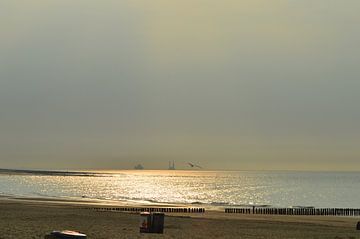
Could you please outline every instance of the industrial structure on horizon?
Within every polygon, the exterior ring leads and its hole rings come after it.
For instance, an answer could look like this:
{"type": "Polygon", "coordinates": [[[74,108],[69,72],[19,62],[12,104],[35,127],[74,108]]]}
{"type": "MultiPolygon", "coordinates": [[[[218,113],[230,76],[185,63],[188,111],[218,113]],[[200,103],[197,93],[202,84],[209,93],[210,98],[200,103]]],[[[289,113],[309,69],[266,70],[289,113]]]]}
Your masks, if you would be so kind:
{"type": "Polygon", "coordinates": [[[140,164],[137,165],[133,168],[136,170],[142,170],[145,168],[140,164]]]}
{"type": "Polygon", "coordinates": [[[175,165],[174,160],[171,165],[171,161],[169,161],[169,165],[168,170],[175,170],[175,165]]]}

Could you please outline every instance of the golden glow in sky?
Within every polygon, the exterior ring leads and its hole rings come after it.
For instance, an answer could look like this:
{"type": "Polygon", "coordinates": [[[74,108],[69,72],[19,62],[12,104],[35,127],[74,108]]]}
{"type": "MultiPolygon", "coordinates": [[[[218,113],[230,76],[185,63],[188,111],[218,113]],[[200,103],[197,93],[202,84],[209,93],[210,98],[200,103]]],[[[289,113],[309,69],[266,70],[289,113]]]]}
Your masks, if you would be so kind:
{"type": "Polygon", "coordinates": [[[358,64],[360,60],[359,1],[351,0],[345,2],[332,0],[242,1],[187,0],[179,1],[156,0],[152,1],[29,1],[5,0],[0,5],[0,26],[2,30],[0,41],[0,167],[123,169],[141,163],[148,168],[165,168],[169,160],[198,162],[208,169],[296,169],[349,170],[360,169],[358,144],[360,112],[357,105],[359,82],[358,64]]]}

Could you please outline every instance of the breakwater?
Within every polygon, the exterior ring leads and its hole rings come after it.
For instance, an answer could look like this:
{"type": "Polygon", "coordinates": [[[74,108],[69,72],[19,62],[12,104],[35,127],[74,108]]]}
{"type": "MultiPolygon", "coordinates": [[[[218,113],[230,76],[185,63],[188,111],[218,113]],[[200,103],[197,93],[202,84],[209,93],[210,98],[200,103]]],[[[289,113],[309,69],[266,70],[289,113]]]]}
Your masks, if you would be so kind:
{"type": "Polygon", "coordinates": [[[142,211],[150,212],[154,212],[173,213],[205,213],[205,208],[189,208],[169,207],[150,207],[146,208],[140,207],[94,207],[96,208],[91,208],[91,209],[99,211],[110,211],[117,212],[115,211],[124,212],[144,212],[142,211]]]}
{"type": "Polygon", "coordinates": [[[360,209],[348,208],[259,208],[254,207],[250,208],[225,208],[224,213],[252,214],[273,215],[298,215],[321,216],[360,216],[360,209]]]}

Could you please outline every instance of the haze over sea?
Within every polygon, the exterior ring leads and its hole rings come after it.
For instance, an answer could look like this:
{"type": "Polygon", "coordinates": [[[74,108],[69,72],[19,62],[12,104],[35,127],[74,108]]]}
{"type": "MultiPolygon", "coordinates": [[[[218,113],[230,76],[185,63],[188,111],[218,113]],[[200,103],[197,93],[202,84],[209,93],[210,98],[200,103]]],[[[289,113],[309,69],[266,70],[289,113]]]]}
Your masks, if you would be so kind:
{"type": "Polygon", "coordinates": [[[113,200],[121,202],[158,203],[204,204],[204,206],[230,206],[253,205],[265,205],[286,207],[291,206],[340,207],[359,208],[360,194],[360,172],[305,172],[283,171],[203,171],[161,170],[122,170],[120,171],[95,171],[82,174],[64,173],[64,175],[56,174],[20,173],[6,173],[0,174],[0,195],[6,195],[32,197],[51,197],[60,198],[113,200]]]}

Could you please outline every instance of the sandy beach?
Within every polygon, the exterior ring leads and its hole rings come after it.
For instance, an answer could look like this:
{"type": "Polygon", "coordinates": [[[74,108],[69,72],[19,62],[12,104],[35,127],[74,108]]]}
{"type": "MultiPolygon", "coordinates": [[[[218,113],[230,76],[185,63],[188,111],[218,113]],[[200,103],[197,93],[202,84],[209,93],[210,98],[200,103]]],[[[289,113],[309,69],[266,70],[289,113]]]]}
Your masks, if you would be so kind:
{"type": "Polygon", "coordinates": [[[0,239],[41,238],[53,230],[62,230],[67,229],[80,231],[86,233],[90,239],[129,238],[318,238],[345,238],[360,238],[360,231],[356,231],[355,227],[360,218],[336,217],[292,216],[237,215],[224,213],[216,211],[208,211],[204,214],[166,214],[164,234],[140,234],[138,226],[139,218],[138,213],[108,212],[88,209],[89,205],[76,202],[66,202],[46,200],[28,200],[8,198],[1,198],[0,203],[0,239]]]}

